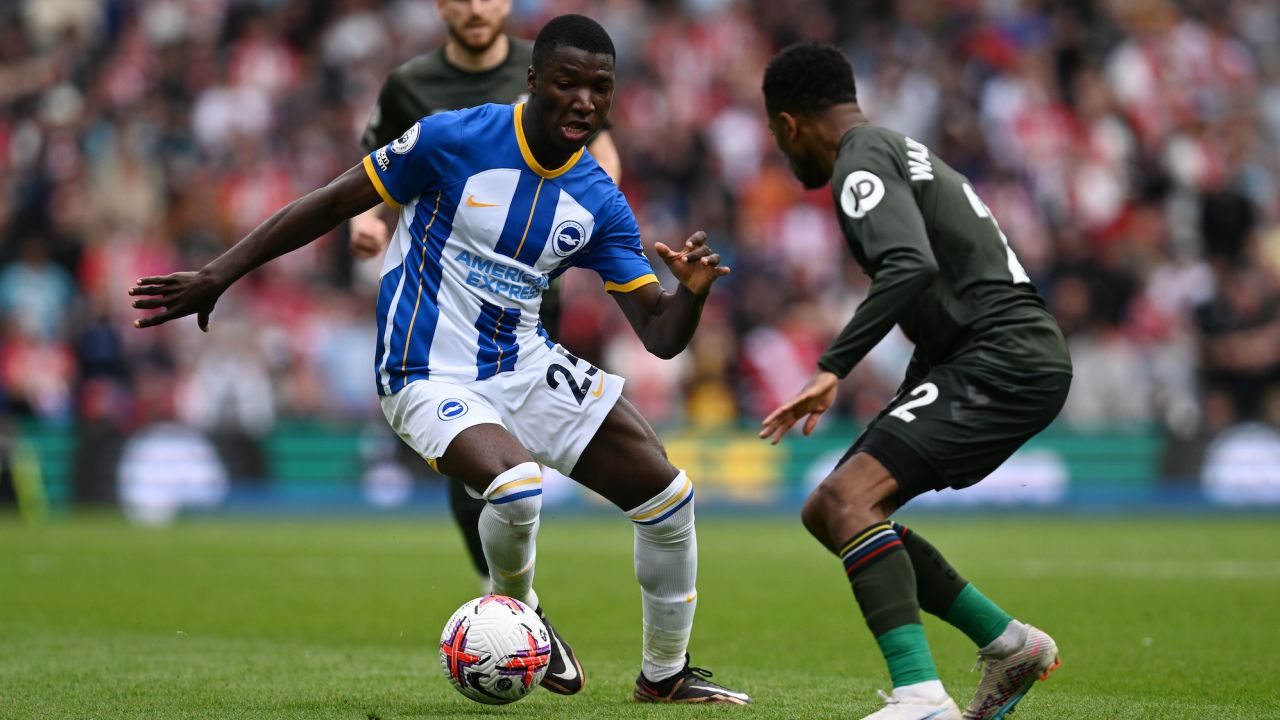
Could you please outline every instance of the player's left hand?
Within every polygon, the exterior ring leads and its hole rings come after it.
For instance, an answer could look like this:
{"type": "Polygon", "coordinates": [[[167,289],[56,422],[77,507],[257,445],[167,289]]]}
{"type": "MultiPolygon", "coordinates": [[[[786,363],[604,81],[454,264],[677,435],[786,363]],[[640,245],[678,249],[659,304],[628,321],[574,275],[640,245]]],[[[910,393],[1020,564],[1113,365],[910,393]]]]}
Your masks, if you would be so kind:
{"type": "Polygon", "coordinates": [[[720,265],[721,256],[706,245],[706,232],[698,231],[688,238],[683,247],[678,252],[661,242],[655,242],[655,250],[671,271],[678,281],[698,296],[707,294],[715,280],[730,273],[730,267],[720,265]]]}
{"type": "Polygon", "coordinates": [[[803,417],[808,416],[802,429],[805,436],[810,435],[816,427],[820,417],[835,401],[839,378],[835,374],[825,371],[819,371],[813,376],[802,390],[792,399],[775,410],[762,421],[763,428],[758,437],[763,439],[771,438],[771,444],[776,445],[785,433],[803,417]]]}
{"type": "Polygon", "coordinates": [[[163,308],[163,312],[135,320],[133,324],[139,329],[158,325],[195,313],[200,330],[207,332],[210,315],[219,297],[226,288],[203,272],[179,272],[164,276],[139,278],[136,285],[129,289],[128,294],[132,296],[151,296],[134,300],[132,306],[140,310],[163,308]]]}

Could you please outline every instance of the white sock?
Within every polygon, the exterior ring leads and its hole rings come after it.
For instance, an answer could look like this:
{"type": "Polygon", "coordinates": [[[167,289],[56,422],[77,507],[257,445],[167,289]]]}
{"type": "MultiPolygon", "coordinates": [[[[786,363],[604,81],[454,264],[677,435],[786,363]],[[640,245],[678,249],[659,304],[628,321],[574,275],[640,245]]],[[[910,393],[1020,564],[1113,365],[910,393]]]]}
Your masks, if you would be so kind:
{"type": "Polygon", "coordinates": [[[493,593],[513,597],[536,609],[538,600],[532,588],[536,554],[536,542],[542,497],[541,470],[537,463],[529,462],[514,467],[498,476],[482,494],[487,502],[481,513],[478,526],[485,557],[489,567],[493,593]]]}
{"type": "Polygon", "coordinates": [[[1026,642],[1028,626],[1016,620],[1011,620],[1003,632],[989,644],[980,649],[980,653],[985,656],[1000,658],[1007,657],[1023,647],[1026,642]]]}
{"type": "Polygon", "coordinates": [[[696,606],[697,545],[694,524],[693,486],[682,470],[666,489],[644,504],[627,512],[634,525],[634,567],[642,592],[644,630],[642,671],[646,679],[657,682],[673,676],[683,669],[696,606]]]}
{"type": "Polygon", "coordinates": [[[913,684],[895,687],[892,694],[896,698],[911,702],[916,701],[927,703],[934,703],[941,702],[948,697],[944,687],[940,680],[929,680],[913,684]]]}

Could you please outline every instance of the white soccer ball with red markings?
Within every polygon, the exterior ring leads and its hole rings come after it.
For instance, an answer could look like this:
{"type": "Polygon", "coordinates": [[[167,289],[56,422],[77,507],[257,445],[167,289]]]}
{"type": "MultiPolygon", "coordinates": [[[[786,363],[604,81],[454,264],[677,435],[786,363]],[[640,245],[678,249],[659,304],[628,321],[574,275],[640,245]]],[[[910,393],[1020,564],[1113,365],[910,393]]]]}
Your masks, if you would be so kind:
{"type": "Polygon", "coordinates": [[[466,697],[484,704],[506,704],[522,699],[539,685],[548,668],[551,650],[549,633],[533,609],[513,598],[499,595],[487,595],[467,602],[456,611],[446,624],[441,637],[440,660],[446,676],[454,687],[466,697]]]}

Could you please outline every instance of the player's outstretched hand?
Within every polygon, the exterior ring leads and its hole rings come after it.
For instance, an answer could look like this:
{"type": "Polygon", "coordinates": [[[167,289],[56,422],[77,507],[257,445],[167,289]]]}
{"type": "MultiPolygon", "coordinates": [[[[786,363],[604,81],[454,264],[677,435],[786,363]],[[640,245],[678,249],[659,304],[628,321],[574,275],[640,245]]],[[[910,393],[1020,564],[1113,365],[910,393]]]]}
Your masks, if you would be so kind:
{"type": "Polygon", "coordinates": [[[696,295],[705,295],[717,278],[729,274],[730,267],[720,265],[721,256],[706,245],[706,232],[698,231],[688,238],[683,247],[678,252],[661,242],[655,242],[655,250],[661,258],[666,263],[677,280],[696,295]]]}
{"type": "Polygon", "coordinates": [[[802,390],[792,399],[773,411],[762,423],[763,428],[758,436],[763,439],[771,439],[771,444],[776,445],[787,431],[802,418],[808,416],[802,429],[805,436],[810,435],[816,427],[820,417],[834,403],[839,379],[835,374],[820,370],[813,376],[802,390]]]}
{"type": "Polygon", "coordinates": [[[142,278],[127,292],[132,296],[145,296],[132,302],[134,308],[145,310],[163,308],[163,312],[134,320],[134,326],[138,328],[152,327],[179,318],[195,314],[201,330],[207,332],[209,317],[218,299],[225,288],[205,274],[197,272],[179,272],[168,275],[142,278]]]}

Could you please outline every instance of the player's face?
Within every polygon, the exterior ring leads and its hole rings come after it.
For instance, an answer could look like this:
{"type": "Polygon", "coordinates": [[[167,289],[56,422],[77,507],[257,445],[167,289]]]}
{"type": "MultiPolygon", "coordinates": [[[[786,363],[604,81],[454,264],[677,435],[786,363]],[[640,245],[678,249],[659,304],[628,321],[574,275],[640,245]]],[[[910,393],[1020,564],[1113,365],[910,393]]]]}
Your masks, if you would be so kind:
{"type": "Polygon", "coordinates": [[[768,125],[778,147],[787,158],[794,176],[808,189],[822,188],[831,179],[821,166],[816,153],[809,147],[801,128],[802,119],[787,113],[770,114],[768,125]]]}
{"type": "Polygon", "coordinates": [[[447,26],[450,37],[471,53],[481,53],[490,48],[504,30],[505,21],[510,11],[510,0],[437,0],[438,11],[447,26]]]}
{"type": "Polygon", "coordinates": [[[563,46],[556,49],[540,71],[530,70],[530,104],[545,137],[557,148],[572,153],[584,146],[588,139],[602,127],[611,106],[614,88],[614,61],[609,55],[592,53],[578,48],[563,46]]]}

